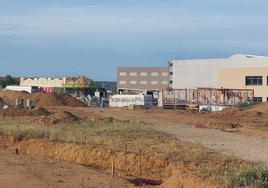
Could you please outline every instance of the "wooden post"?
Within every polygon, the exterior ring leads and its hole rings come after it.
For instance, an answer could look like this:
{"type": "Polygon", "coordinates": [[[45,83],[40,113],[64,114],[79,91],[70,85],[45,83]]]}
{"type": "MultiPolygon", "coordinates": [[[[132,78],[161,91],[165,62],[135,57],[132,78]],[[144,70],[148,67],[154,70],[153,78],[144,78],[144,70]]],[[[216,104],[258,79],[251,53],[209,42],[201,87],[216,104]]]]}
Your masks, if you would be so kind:
{"type": "Polygon", "coordinates": [[[142,175],[142,160],[141,162],[142,158],[142,150],[140,150],[139,155],[140,155],[139,160],[139,164],[140,178],[142,175]]]}
{"type": "Polygon", "coordinates": [[[111,174],[111,178],[114,179],[114,163],[116,162],[112,161],[112,165],[111,174]]]}
{"type": "Polygon", "coordinates": [[[127,172],[127,148],[128,144],[125,144],[125,163],[124,164],[125,172],[127,172]]]}

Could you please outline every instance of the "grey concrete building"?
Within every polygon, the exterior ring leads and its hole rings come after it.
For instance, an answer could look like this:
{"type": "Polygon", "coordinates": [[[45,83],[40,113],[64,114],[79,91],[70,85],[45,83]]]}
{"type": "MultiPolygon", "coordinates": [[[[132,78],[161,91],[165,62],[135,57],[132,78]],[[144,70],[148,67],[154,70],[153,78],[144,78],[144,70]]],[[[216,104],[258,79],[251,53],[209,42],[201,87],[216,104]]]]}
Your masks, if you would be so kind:
{"type": "Polygon", "coordinates": [[[170,79],[169,74],[169,68],[167,67],[119,67],[117,70],[117,87],[118,91],[131,90],[138,90],[142,91],[149,90],[153,90],[160,91],[160,90],[168,88],[170,83],[169,82],[170,79]]]}

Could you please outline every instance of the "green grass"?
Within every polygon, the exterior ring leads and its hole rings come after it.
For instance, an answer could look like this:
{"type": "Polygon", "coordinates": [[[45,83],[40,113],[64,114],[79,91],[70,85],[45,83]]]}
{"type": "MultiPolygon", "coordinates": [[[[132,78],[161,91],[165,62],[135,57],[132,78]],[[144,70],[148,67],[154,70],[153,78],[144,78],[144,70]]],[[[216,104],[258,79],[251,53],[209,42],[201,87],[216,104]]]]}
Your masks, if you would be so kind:
{"type": "Polygon", "coordinates": [[[77,123],[77,124],[45,126],[32,123],[25,117],[18,117],[14,118],[7,117],[1,118],[0,125],[0,134],[16,135],[19,139],[24,138],[38,138],[67,143],[72,143],[86,145],[89,147],[100,147],[107,148],[119,151],[124,151],[125,144],[128,144],[128,152],[139,153],[139,150],[143,150],[143,153],[148,156],[154,156],[168,159],[173,162],[178,162],[184,164],[184,169],[201,177],[208,178],[212,177],[221,182],[225,182],[228,186],[233,187],[244,185],[267,185],[267,171],[261,168],[261,165],[240,160],[227,156],[218,154],[207,149],[197,142],[186,142],[177,140],[172,138],[166,134],[152,130],[147,125],[130,123],[105,123],[101,124],[89,123],[77,123]]]}
{"type": "Polygon", "coordinates": [[[228,183],[228,187],[250,187],[259,188],[268,187],[268,171],[267,169],[263,169],[257,168],[251,167],[253,168],[246,168],[237,170],[229,171],[227,174],[228,183]]]}
{"type": "Polygon", "coordinates": [[[236,106],[240,111],[241,109],[241,111],[250,109],[256,106],[258,104],[255,103],[246,102],[242,103],[236,106]]]}

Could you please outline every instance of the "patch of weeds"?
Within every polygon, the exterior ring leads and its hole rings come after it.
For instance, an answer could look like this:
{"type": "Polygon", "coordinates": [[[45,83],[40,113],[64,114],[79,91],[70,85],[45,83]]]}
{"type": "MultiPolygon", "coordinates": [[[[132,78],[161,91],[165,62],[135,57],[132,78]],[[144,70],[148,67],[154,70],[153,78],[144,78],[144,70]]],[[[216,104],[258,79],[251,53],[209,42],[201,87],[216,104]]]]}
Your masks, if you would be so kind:
{"type": "Polygon", "coordinates": [[[199,170],[199,175],[201,175],[203,177],[207,177],[211,175],[210,170],[208,168],[204,167],[199,170]]]}
{"type": "Polygon", "coordinates": [[[266,169],[248,168],[243,169],[238,171],[238,170],[229,171],[227,174],[228,187],[245,187],[260,188],[264,188],[268,187],[268,170],[266,169]]]}
{"type": "Polygon", "coordinates": [[[242,103],[236,106],[240,111],[247,110],[257,105],[256,103],[247,102],[243,102],[245,103],[242,103]]]}

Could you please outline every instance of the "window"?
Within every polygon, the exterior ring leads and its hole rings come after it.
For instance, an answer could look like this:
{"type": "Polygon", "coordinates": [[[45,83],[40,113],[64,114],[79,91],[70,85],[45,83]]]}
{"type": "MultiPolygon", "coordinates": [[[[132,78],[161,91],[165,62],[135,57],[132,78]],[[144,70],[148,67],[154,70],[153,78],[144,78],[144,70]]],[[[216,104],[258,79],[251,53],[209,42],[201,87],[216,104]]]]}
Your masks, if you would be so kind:
{"type": "Polygon", "coordinates": [[[120,72],[119,75],[122,76],[126,76],[128,74],[125,72],[120,72]]]}
{"type": "Polygon", "coordinates": [[[134,85],[137,84],[137,81],[130,81],[130,84],[134,85]]]}
{"type": "Polygon", "coordinates": [[[140,76],[147,76],[149,74],[146,72],[142,72],[141,71],[140,76]]]}
{"type": "Polygon", "coordinates": [[[168,72],[162,72],[162,75],[163,77],[168,76],[168,72]]]}
{"type": "Polygon", "coordinates": [[[145,85],[149,82],[145,81],[140,81],[141,86],[142,85],[145,85]]]}
{"type": "Polygon", "coordinates": [[[121,85],[125,85],[126,83],[126,81],[119,81],[120,86],[121,85]]]}
{"type": "Polygon", "coordinates": [[[262,85],[263,81],[263,77],[261,76],[246,76],[245,78],[245,82],[246,86],[251,85],[262,85]]]}
{"type": "Polygon", "coordinates": [[[130,72],[130,76],[137,76],[137,72],[130,72]]]}
{"type": "Polygon", "coordinates": [[[174,81],[170,80],[170,84],[173,84],[173,82],[174,81]]]}
{"type": "Polygon", "coordinates": [[[170,63],[169,66],[172,67],[173,65],[173,63],[170,63]]]}
{"type": "Polygon", "coordinates": [[[162,85],[168,85],[168,81],[162,81],[162,85]]]}
{"type": "Polygon", "coordinates": [[[173,72],[170,72],[171,77],[173,74],[173,72]]]}
{"type": "Polygon", "coordinates": [[[153,85],[157,85],[158,83],[158,81],[151,81],[152,86],[153,85]]]}
{"type": "Polygon", "coordinates": [[[261,103],[262,101],[262,97],[254,97],[253,100],[254,103],[261,103]]]}
{"type": "Polygon", "coordinates": [[[158,72],[151,72],[151,76],[158,76],[158,72]]]}

